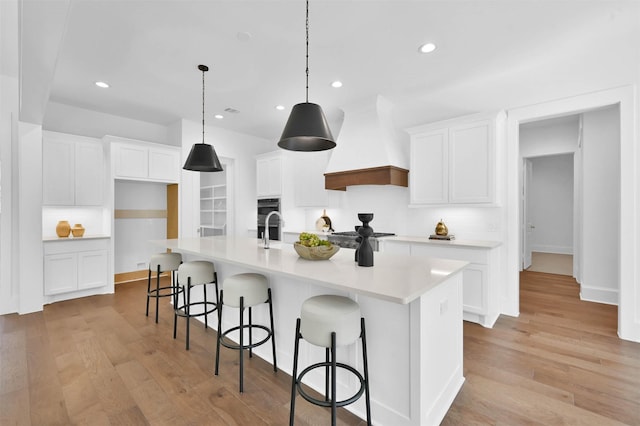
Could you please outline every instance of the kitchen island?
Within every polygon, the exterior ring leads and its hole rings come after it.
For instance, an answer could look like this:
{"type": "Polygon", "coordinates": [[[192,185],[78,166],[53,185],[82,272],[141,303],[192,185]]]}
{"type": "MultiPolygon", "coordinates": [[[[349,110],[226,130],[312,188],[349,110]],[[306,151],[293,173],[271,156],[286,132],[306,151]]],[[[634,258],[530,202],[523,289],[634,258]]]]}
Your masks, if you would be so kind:
{"type": "MultiPolygon", "coordinates": [[[[430,258],[420,258],[383,253],[374,254],[374,267],[359,267],[354,260],[354,250],[342,249],[328,261],[311,261],[299,258],[291,244],[271,242],[269,249],[264,249],[259,239],[220,236],[215,237],[157,240],[152,243],[184,254],[185,260],[206,259],[214,262],[223,289],[225,277],[241,272],[258,272],[267,276],[272,286],[278,366],[289,375],[292,371],[295,325],[303,301],[317,294],[337,294],[350,297],[359,303],[367,325],[367,338],[373,424],[378,425],[437,425],[444,416],[464,381],[462,363],[462,270],[468,265],[465,261],[430,258]]],[[[361,369],[361,348],[359,344],[338,350],[339,360],[361,369]]],[[[300,364],[304,366],[324,358],[324,349],[304,343],[301,347],[300,364]]],[[[350,396],[360,386],[348,377],[338,377],[338,398],[350,396]]],[[[321,375],[308,374],[308,384],[319,391],[325,388],[321,375]]],[[[237,313],[227,309],[224,313],[224,328],[237,324],[237,313]]],[[[363,399],[345,408],[364,418],[364,403],[363,399]]],[[[268,311],[255,308],[253,317],[255,322],[268,322],[268,311]]],[[[269,348],[258,347],[253,352],[272,363],[269,348]]]]}

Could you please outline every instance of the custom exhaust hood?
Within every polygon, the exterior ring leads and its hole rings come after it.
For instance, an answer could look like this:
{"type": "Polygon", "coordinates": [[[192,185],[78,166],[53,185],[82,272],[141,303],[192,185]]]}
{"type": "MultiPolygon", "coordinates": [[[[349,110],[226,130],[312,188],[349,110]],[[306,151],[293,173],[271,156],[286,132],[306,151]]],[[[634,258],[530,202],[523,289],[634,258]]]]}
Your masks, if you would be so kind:
{"type": "Polygon", "coordinates": [[[394,127],[392,118],[393,106],[387,99],[379,95],[365,106],[344,110],[344,120],[337,139],[337,145],[333,150],[325,174],[325,189],[338,190],[346,190],[348,186],[359,185],[387,185],[408,186],[408,161],[409,139],[408,134],[399,130],[394,127]]]}

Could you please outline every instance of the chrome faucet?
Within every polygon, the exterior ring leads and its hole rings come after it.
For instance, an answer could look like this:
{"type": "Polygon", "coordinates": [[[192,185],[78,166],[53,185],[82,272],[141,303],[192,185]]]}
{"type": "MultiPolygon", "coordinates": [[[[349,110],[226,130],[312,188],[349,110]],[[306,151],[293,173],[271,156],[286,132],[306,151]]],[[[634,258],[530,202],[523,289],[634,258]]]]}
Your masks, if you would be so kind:
{"type": "Polygon", "coordinates": [[[264,249],[269,249],[269,241],[270,237],[269,232],[269,220],[271,216],[275,214],[275,215],[279,216],[282,228],[283,226],[284,228],[284,222],[283,217],[280,212],[276,211],[272,211],[266,216],[265,221],[265,232],[263,233],[263,237],[264,249]]]}

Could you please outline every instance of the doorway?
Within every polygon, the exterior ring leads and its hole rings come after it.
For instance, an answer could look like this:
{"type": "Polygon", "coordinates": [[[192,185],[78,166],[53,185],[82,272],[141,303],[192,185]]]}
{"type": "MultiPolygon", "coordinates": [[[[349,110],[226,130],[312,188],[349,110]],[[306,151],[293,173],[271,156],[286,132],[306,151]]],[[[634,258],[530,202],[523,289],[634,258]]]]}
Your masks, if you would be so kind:
{"type": "MultiPolygon", "coordinates": [[[[594,229],[606,229],[607,236],[614,236],[617,240],[615,282],[616,288],[597,294],[598,298],[604,296],[612,298],[612,303],[618,304],[618,333],[621,338],[640,342],[640,323],[635,319],[640,308],[632,296],[637,286],[637,273],[634,266],[636,255],[636,243],[640,234],[634,223],[637,207],[633,202],[638,185],[633,178],[638,159],[634,147],[634,118],[633,87],[623,87],[510,110],[508,116],[507,139],[507,199],[507,249],[505,255],[507,267],[504,294],[503,313],[515,316],[519,315],[519,273],[522,264],[521,259],[522,251],[517,249],[522,243],[521,229],[522,217],[521,195],[522,187],[522,159],[519,142],[519,128],[520,124],[546,119],[581,113],[611,106],[618,106],[619,118],[615,128],[619,131],[618,148],[618,169],[611,174],[618,182],[618,188],[609,192],[616,196],[615,204],[610,204],[609,217],[617,220],[602,223],[594,229]],[[626,228],[631,232],[621,232],[626,228]],[[612,226],[606,226],[610,222],[612,226]]],[[[581,269],[587,264],[584,259],[584,253],[580,253],[581,269]]],[[[595,245],[583,240],[578,246],[589,247],[595,245]]],[[[587,198],[592,195],[582,187],[580,193],[587,198]]],[[[582,229],[586,228],[586,217],[580,217],[582,229]]],[[[580,209],[584,216],[590,213],[589,209],[580,209]]],[[[592,264],[598,269],[599,260],[592,264]]],[[[581,233],[577,233],[576,238],[584,237],[581,233]]],[[[587,205],[587,199],[581,201],[587,205]]]]}

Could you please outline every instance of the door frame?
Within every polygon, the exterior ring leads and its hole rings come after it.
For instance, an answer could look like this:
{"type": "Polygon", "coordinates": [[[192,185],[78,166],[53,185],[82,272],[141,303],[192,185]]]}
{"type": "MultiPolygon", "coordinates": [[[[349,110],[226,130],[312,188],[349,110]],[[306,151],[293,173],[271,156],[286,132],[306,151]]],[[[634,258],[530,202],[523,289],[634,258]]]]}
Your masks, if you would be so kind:
{"type": "Polygon", "coordinates": [[[522,163],[520,157],[519,125],[524,123],[571,114],[577,114],[590,110],[619,104],[620,114],[620,225],[619,234],[620,247],[618,297],[618,337],[625,339],[640,342],[640,282],[635,261],[639,254],[636,249],[640,244],[640,206],[636,202],[640,197],[640,185],[636,178],[636,171],[640,165],[640,150],[635,147],[635,138],[637,127],[634,85],[622,87],[509,110],[507,120],[507,209],[506,268],[502,294],[502,313],[514,316],[519,316],[519,281],[521,245],[520,219],[521,213],[520,193],[522,186],[522,163]]]}

